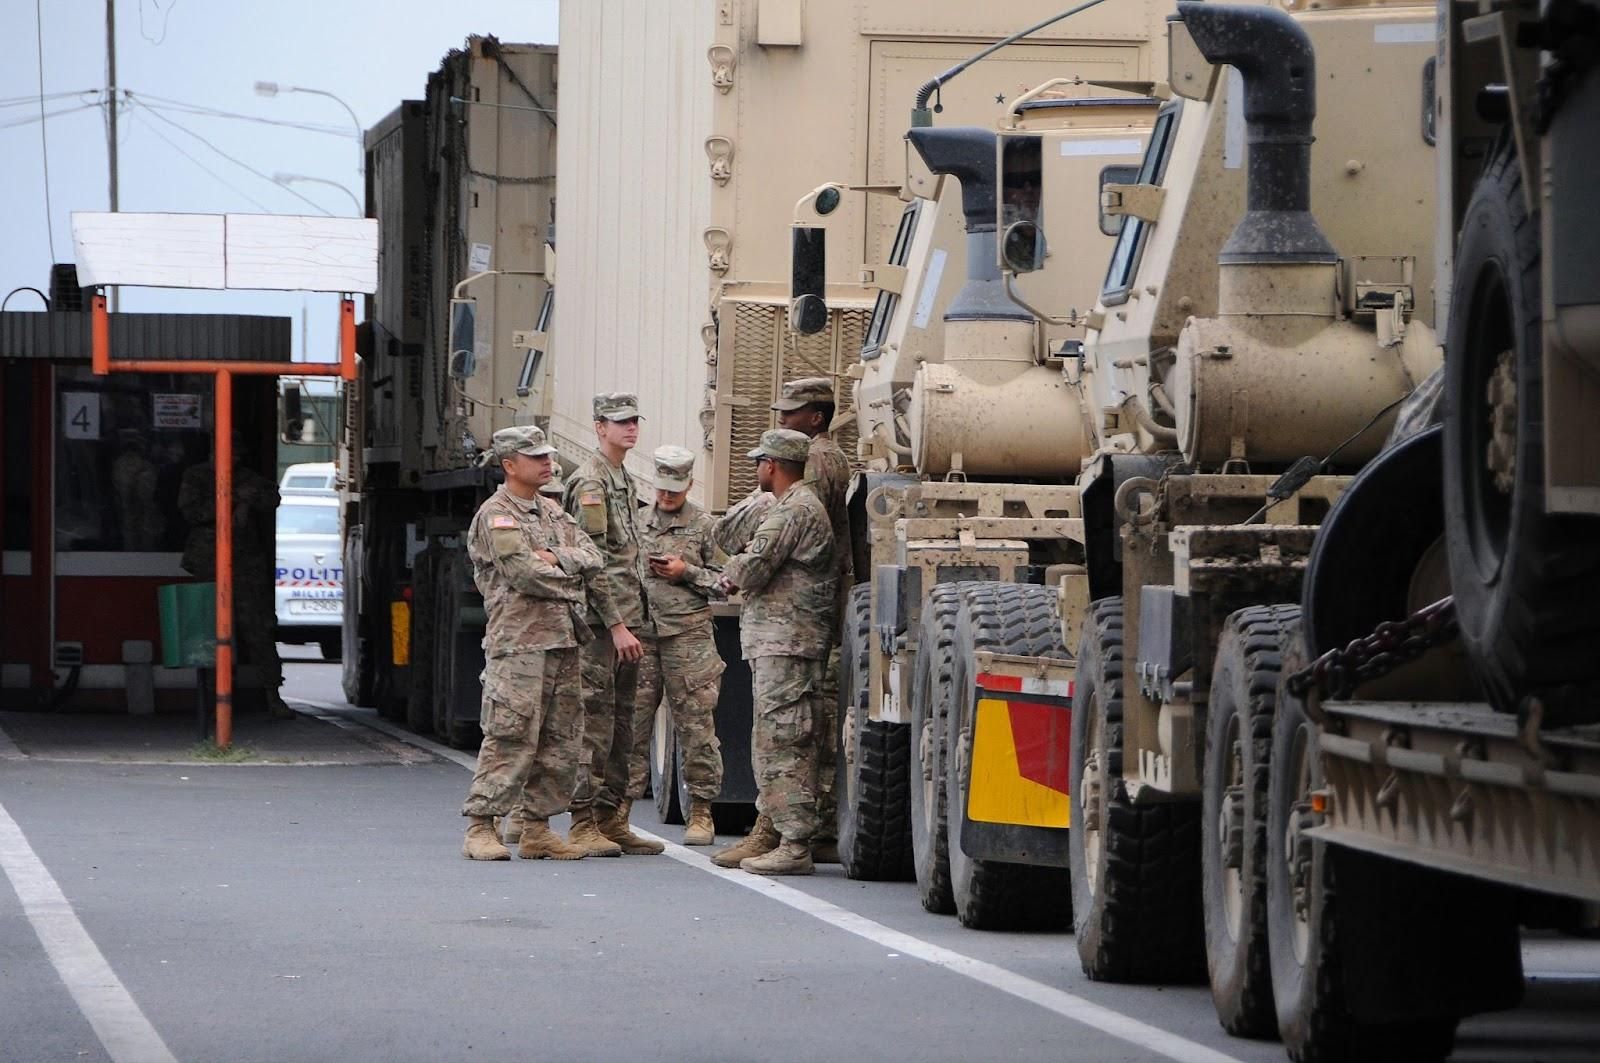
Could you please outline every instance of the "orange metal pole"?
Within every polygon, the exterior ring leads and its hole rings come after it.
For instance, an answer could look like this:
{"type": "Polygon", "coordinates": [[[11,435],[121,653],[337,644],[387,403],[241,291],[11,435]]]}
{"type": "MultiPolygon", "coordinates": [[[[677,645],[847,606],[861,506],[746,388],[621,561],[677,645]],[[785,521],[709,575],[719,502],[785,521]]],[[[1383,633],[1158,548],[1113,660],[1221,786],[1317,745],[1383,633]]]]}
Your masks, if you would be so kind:
{"type": "Polygon", "coordinates": [[[233,456],[232,375],[226,368],[215,373],[215,438],[214,455],[215,489],[216,667],[216,745],[224,749],[231,747],[235,656],[233,640],[233,456]]]}
{"type": "Polygon", "coordinates": [[[102,294],[95,294],[92,298],[92,370],[97,375],[107,375],[110,369],[109,322],[106,299],[102,294]]]}
{"type": "Polygon", "coordinates": [[[353,300],[346,298],[341,300],[340,317],[340,375],[347,383],[357,380],[356,352],[356,330],[354,304],[353,300]]]}

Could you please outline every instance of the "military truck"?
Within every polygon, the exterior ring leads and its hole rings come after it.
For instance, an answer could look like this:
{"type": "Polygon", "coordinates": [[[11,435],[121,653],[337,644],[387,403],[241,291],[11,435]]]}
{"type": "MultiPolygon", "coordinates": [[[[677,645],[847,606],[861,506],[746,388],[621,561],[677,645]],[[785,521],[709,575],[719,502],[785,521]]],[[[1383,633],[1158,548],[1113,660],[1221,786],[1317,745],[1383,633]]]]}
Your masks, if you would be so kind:
{"type": "Polygon", "coordinates": [[[1593,426],[1600,407],[1600,285],[1592,269],[1600,218],[1585,194],[1600,156],[1593,132],[1600,127],[1600,7],[1572,0],[1535,5],[1440,5],[1435,65],[1440,261],[1439,310],[1446,356],[1441,400],[1351,482],[1322,525],[1307,561],[1298,618],[1284,617],[1273,714],[1259,732],[1267,758],[1264,798],[1251,812],[1264,826],[1270,1000],[1286,1047],[1295,1060],[1445,1057],[1461,1016],[1514,1005],[1524,992],[1519,928],[1589,926],[1600,895],[1600,618],[1600,453],[1593,426]]]}
{"type": "Polygon", "coordinates": [[[545,45],[502,43],[492,36],[474,36],[444,58],[421,99],[406,101],[366,134],[367,207],[380,226],[380,284],[367,306],[359,380],[347,393],[339,462],[344,494],[346,587],[344,685],[347,698],[461,745],[476,742],[484,617],[461,540],[476,508],[499,482],[477,459],[497,428],[538,419],[549,388],[548,331],[550,300],[546,254],[555,196],[556,49],[545,45]]]}
{"type": "MultiPolygon", "coordinates": [[[[590,395],[601,390],[635,391],[644,405],[645,424],[628,466],[644,485],[651,483],[650,451],[663,442],[690,446],[700,456],[694,497],[717,512],[756,488],[754,469],[743,456],[775,422],[769,407],[785,379],[829,375],[839,382],[836,434],[848,454],[856,450],[856,410],[850,381],[864,346],[883,343],[893,301],[905,303],[901,267],[913,229],[926,241],[933,228],[907,223],[898,193],[906,185],[905,106],[920,86],[1024,21],[1058,14],[1054,2],[1031,0],[990,10],[957,0],[903,0],[866,4],[836,0],[708,0],[667,4],[646,0],[562,5],[562,144],[557,176],[569,192],[558,201],[553,400],[548,425],[564,456],[575,458],[594,446],[590,395]],[[790,322],[791,252],[781,233],[797,213],[828,228],[823,255],[815,262],[817,320],[803,332],[790,322]],[[861,264],[876,263],[864,283],[861,264]]],[[[1065,64],[1086,76],[1134,80],[1151,78],[1150,28],[1161,16],[1142,4],[1135,19],[1106,6],[1001,50],[929,102],[944,122],[993,126],[1019,96],[1065,64]]],[[[726,765],[748,764],[748,686],[742,727],[724,718],[732,706],[730,684],[745,674],[738,659],[734,616],[718,620],[718,639],[730,661],[718,723],[726,765]]],[[[939,266],[955,285],[930,284],[922,331],[942,331],[943,304],[960,285],[963,255],[958,237],[939,266]]],[[[658,808],[672,818],[674,761],[670,730],[660,715],[652,751],[658,808]]],[[[953,195],[941,210],[960,211],[953,195]]]]}

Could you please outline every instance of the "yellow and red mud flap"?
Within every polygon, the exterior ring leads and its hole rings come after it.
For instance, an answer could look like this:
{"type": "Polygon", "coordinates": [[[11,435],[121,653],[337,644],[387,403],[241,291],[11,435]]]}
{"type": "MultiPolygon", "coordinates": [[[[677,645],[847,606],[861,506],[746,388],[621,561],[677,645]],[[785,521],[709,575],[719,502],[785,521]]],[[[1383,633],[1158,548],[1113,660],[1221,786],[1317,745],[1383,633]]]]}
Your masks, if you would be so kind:
{"type": "Polygon", "coordinates": [[[1060,867],[1068,866],[1068,829],[1071,821],[1070,744],[1073,685],[1072,679],[1014,675],[979,669],[975,682],[973,733],[969,783],[960,839],[963,851],[971,858],[1060,867]]]}

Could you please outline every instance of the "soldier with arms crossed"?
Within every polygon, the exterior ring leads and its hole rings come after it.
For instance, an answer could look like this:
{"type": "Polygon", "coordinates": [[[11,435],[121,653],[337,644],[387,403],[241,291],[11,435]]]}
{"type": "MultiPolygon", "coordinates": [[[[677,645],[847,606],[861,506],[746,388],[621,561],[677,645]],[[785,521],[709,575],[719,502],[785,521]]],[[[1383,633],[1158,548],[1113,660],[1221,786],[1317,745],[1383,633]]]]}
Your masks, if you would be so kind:
{"type": "Polygon", "coordinates": [[[491,453],[504,470],[505,482],[478,510],[468,532],[468,553],[488,616],[481,729],[484,737],[463,815],[471,818],[462,853],[473,860],[506,860],[510,853],[496,835],[494,819],[521,810],[520,857],[577,860],[587,853],[549,830],[548,819],[565,809],[573,788],[581,737],[580,644],[591,638],[585,615],[585,583],[599,576],[604,563],[595,547],[556,503],[539,495],[539,488],[553,477],[555,450],[536,426],[506,428],[494,433],[491,453]]]}
{"type": "Polygon", "coordinates": [[[763,434],[761,445],[748,455],[758,461],[758,481],[778,499],[744,550],[725,565],[722,585],[725,592],[744,591],[745,603],[741,618],[742,651],[751,668],[754,699],[752,752],[759,793],[757,822],[746,839],[712,857],[717,864],[766,875],[808,875],[814,870],[810,844],[817,831],[817,748],[822,712],[820,700],[835,611],[837,575],[832,528],[823,505],[803,478],[810,440],[798,432],[776,428],[763,434]]]}
{"type": "Polygon", "coordinates": [[[643,543],[649,567],[646,589],[654,634],[644,638],[645,654],[640,665],[628,799],[642,798],[649,775],[649,754],[654,719],[664,687],[679,748],[683,751],[682,770],[691,801],[686,813],[685,845],[712,845],[715,839],[711,805],[721,792],[723,766],[715,728],[715,713],[724,665],[715,645],[710,598],[720,598],[718,551],[711,541],[714,520],[686,497],[693,482],[694,454],[686,448],[668,445],[654,451],[656,503],[646,510],[642,523],[643,543]]]}

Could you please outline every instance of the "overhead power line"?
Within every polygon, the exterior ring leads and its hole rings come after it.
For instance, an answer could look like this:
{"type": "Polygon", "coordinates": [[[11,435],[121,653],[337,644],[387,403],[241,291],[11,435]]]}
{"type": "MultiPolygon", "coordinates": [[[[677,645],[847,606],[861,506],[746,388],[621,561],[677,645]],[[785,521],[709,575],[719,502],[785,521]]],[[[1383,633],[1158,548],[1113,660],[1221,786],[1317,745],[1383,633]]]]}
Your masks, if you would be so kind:
{"type": "MultiPolygon", "coordinates": [[[[221,149],[207,138],[179,123],[173,119],[149,107],[143,107],[145,113],[199,141],[218,155],[263,180],[282,188],[323,215],[332,216],[332,212],[313,200],[293,190],[274,182],[270,176],[221,149]]],[[[142,99],[130,91],[126,95],[129,103],[142,105],[142,99]]]]}
{"type": "Polygon", "coordinates": [[[99,103],[89,103],[70,107],[62,108],[48,112],[43,115],[29,115],[0,122],[0,129],[12,128],[40,122],[49,119],[88,110],[96,110],[103,106],[99,103]]]}
{"type": "Polygon", "coordinates": [[[44,185],[45,217],[52,265],[57,261],[53,236],[53,223],[48,162],[47,124],[44,97],[44,58],[42,20],[42,0],[35,0],[36,12],[36,35],[38,67],[40,124],[44,185]]]}
{"type": "Polygon", "coordinates": [[[205,164],[150,122],[136,109],[130,108],[130,116],[138,120],[141,125],[220,184],[234,192],[266,213],[273,213],[272,209],[205,164]]]}

